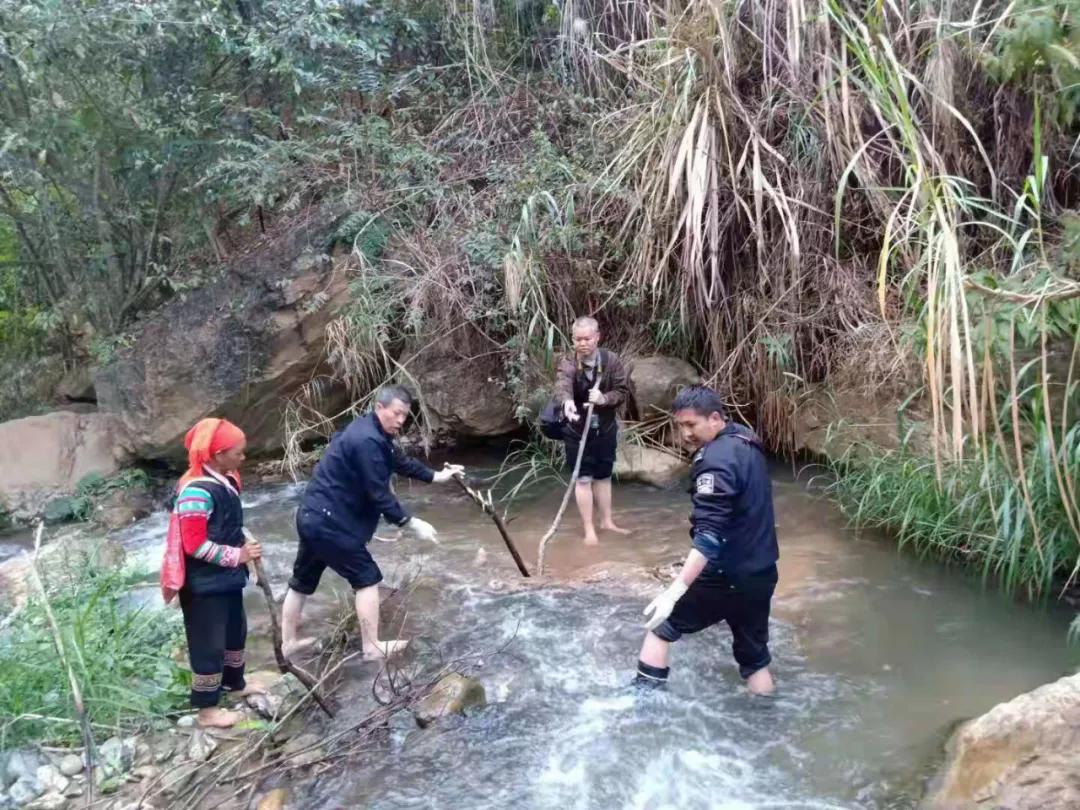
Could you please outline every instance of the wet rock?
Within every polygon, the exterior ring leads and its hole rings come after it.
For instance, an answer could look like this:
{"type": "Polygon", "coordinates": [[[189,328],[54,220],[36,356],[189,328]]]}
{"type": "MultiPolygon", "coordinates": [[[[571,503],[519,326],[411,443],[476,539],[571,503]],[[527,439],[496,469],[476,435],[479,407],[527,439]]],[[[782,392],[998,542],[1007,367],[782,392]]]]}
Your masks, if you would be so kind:
{"type": "Polygon", "coordinates": [[[960,726],[946,746],[947,759],[921,806],[925,810],[974,810],[978,808],[1001,808],[1009,810],[1053,810],[1080,807],[1080,675],[1072,675],[996,706],[984,715],[960,726]]]}
{"type": "Polygon", "coordinates": [[[36,773],[37,781],[44,793],[62,793],[66,788],[70,780],[52,765],[43,765],[38,768],[36,773]]]}
{"type": "Polygon", "coordinates": [[[176,725],[178,729],[190,729],[196,726],[196,714],[188,714],[180,717],[177,721],[176,725]]]}
{"type": "Polygon", "coordinates": [[[194,731],[188,743],[186,751],[187,758],[198,763],[204,762],[211,756],[218,746],[218,740],[202,729],[194,731]]]}
{"type": "Polygon", "coordinates": [[[457,673],[450,673],[442,678],[433,688],[431,692],[420,701],[413,710],[414,716],[420,727],[425,728],[441,718],[451,714],[463,714],[473,708],[483,708],[486,704],[486,696],[483,685],[477,680],[457,673]]]}
{"type": "Polygon", "coordinates": [[[619,481],[636,481],[662,488],[676,487],[689,472],[690,464],[681,457],[654,448],[631,445],[623,445],[618,448],[614,472],[619,481]]]}
{"type": "Polygon", "coordinates": [[[27,780],[32,782],[36,780],[37,770],[41,765],[46,764],[43,757],[36,751],[29,749],[20,749],[9,753],[4,764],[4,787],[9,787],[17,782],[27,780]]]}
{"type": "Polygon", "coordinates": [[[60,759],[58,765],[58,769],[64,776],[71,777],[83,772],[85,765],[82,757],[75,754],[67,754],[60,759]]]}
{"type": "Polygon", "coordinates": [[[161,773],[161,769],[153,764],[143,764],[135,767],[132,772],[133,776],[140,780],[152,780],[157,778],[161,773]]]}
{"type": "Polygon", "coordinates": [[[152,758],[152,762],[156,764],[161,764],[167,761],[173,757],[176,751],[178,742],[176,735],[172,734],[163,734],[156,738],[151,744],[152,758]]]}
{"type": "Polygon", "coordinates": [[[75,798],[81,796],[84,791],[84,786],[75,780],[71,780],[64,792],[64,795],[69,798],[75,798]]]}
{"type": "Polygon", "coordinates": [[[63,794],[59,792],[51,792],[45,794],[28,805],[29,810],[59,810],[68,802],[63,794]]]}
{"type": "Polygon", "coordinates": [[[166,796],[174,796],[184,790],[198,771],[199,765],[195,763],[187,762],[179,764],[175,767],[168,769],[163,778],[161,785],[166,796]]]}
{"type": "Polygon", "coordinates": [[[100,771],[102,779],[121,776],[129,771],[133,767],[136,748],[136,740],[132,737],[125,738],[113,737],[106,741],[98,750],[97,754],[98,766],[95,770],[100,771]]]}
{"type": "Polygon", "coordinates": [[[148,490],[139,488],[116,490],[110,493],[96,506],[93,516],[94,521],[108,530],[116,530],[128,525],[135,521],[148,516],[154,511],[154,501],[148,490]]]}
{"type": "Polygon", "coordinates": [[[260,799],[255,810],[281,810],[285,807],[288,796],[288,788],[275,788],[260,799]]]}
{"type": "Polygon", "coordinates": [[[22,778],[18,780],[9,788],[8,793],[9,798],[18,806],[28,804],[42,794],[41,786],[33,779],[22,778]]]}
{"type": "Polygon", "coordinates": [[[288,678],[296,679],[291,674],[286,677],[281,672],[266,670],[252,673],[246,677],[264,686],[267,690],[267,694],[254,694],[246,696],[245,703],[265,719],[273,720],[280,716],[284,713],[286,703],[293,694],[293,684],[288,678]]]}
{"type": "Polygon", "coordinates": [[[313,733],[305,733],[293,738],[287,742],[282,751],[283,756],[287,758],[292,765],[301,766],[310,765],[326,757],[325,751],[319,743],[322,737],[313,733]]]}

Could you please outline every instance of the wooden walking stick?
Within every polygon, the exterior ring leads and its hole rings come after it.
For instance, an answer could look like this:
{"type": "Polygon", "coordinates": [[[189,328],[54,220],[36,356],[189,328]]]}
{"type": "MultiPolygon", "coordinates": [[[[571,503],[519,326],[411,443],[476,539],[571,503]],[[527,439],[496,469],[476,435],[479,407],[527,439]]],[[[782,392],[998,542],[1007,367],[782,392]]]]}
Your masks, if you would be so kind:
{"type": "MultiPolygon", "coordinates": [[[[540,576],[544,574],[544,567],[546,547],[548,542],[557,530],[569,501],[570,495],[576,485],[580,473],[580,469],[590,424],[595,404],[589,401],[586,408],[578,450],[570,481],[563,497],[561,504],[553,522],[539,544],[537,569],[540,576]]],[[[599,390],[600,378],[599,373],[591,390],[595,391],[599,390]]]]}
{"type": "MultiPolygon", "coordinates": [[[[264,595],[270,616],[271,630],[275,658],[279,671],[293,674],[310,693],[322,710],[331,718],[336,715],[329,706],[321,693],[316,680],[312,675],[286,658],[283,652],[282,634],[271,587],[261,559],[252,561],[256,582],[264,595]]],[[[245,527],[244,534],[249,541],[255,539],[245,527]]]]}
{"type": "Polygon", "coordinates": [[[463,476],[455,475],[454,479],[466,494],[470,496],[494,522],[518,569],[524,578],[530,576],[521,556],[509,535],[504,522],[498,514],[494,507],[491,490],[489,490],[486,497],[478,491],[471,488],[465,481],[463,476]]]}

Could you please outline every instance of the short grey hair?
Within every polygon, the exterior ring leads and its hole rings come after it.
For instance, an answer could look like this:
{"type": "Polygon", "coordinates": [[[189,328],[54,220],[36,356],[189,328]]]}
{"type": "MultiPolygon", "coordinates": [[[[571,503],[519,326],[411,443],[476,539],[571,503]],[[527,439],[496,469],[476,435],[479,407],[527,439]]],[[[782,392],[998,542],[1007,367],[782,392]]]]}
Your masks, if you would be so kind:
{"type": "Polygon", "coordinates": [[[397,399],[407,406],[411,406],[413,399],[411,392],[404,385],[393,384],[382,386],[378,391],[375,398],[376,403],[384,406],[389,406],[397,399]]]}
{"type": "Polygon", "coordinates": [[[598,333],[599,331],[599,324],[595,318],[588,316],[583,316],[578,318],[573,322],[571,331],[575,331],[580,327],[587,327],[598,333]]]}

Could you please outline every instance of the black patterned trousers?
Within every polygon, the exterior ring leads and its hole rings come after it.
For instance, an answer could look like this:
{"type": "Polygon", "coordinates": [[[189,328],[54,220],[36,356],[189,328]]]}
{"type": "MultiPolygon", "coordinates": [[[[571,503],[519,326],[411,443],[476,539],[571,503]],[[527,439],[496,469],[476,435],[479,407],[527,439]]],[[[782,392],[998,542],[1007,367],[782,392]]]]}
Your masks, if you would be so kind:
{"type": "Polygon", "coordinates": [[[244,688],[245,649],[247,626],[242,590],[219,594],[193,594],[185,589],[180,591],[180,603],[183,614],[192,674],[191,705],[195,708],[215,707],[219,702],[222,691],[237,691],[244,688]]]}

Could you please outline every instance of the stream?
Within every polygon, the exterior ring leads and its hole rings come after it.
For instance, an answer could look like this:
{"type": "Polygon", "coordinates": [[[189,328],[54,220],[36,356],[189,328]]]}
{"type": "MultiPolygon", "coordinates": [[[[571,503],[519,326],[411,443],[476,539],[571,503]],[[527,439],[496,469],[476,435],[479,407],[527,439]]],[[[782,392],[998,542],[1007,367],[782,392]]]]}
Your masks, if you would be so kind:
{"type": "MultiPolygon", "coordinates": [[[[389,585],[411,589],[407,609],[384,619],[384,638],[399,630],[421,650],[437,650],[445,660],[468,656],[487,692],[488,708],[420,732],[406,713],[392,727],[388,752],[296,785],[290,808],[679,808],[902,808],[916,805],[926,778],[940,762],[942,745],[956,723],[1073,670],[1080,658],[1067,644],[1068,610],[1019,604],[962,572],[903,553],[883,537],[849,531],[837,509],[779,464],[772,471],[782,560],[771,628],[777,699],[752,699],[740,685],[726,627],[716,627],[676,643],[668,690],[637,696],[629,687],[642,637],[642,608],[661,587],[596,588],[557,584],[523,590],[507,587],[519,577],[493,525],[456,487],[400,481],[397,490],[409,509],[438,527],[441,545],[421,544],[407,535],[400,542],[371,544],[389,585]]],[[[583,546],[573,505],[549,548],[550,573],[558,577],[607,562],[666,567],[687,553],[688,496],[625,483],[615,488],[616,520],[634,533],[626,537],[602,533],[600,546],[583,546]]],[[[293,513],[303,485],[273,485],[245,492],[246,524],[264,543],[268,571],[279,596],[288,580],[295,547],[293,513]]],[[[510,529],[531,569],[537,544],[557,510],[563,487],[553,481],[514,503],[510,529]]],[[[329,571],[305,612],[306,631],[319,632],[349,595],[345,583],[329,571]]],[[[155,516],[120,533],[128,548],[157,564],[165,516],[155,516]]],[[[493,471],[491,456],[468,459],[471,473],[493,471]]],[[[259,592],[250,589],[249,617],[266,613],[259,592]]],[[[376,665],[364,663],[354,671],[368,683],[376,665]]],[[[346,709],[334,724],[360,719],[346,709]]],[[[270,658],[265,641],[252,657],[270,658]]]]}

